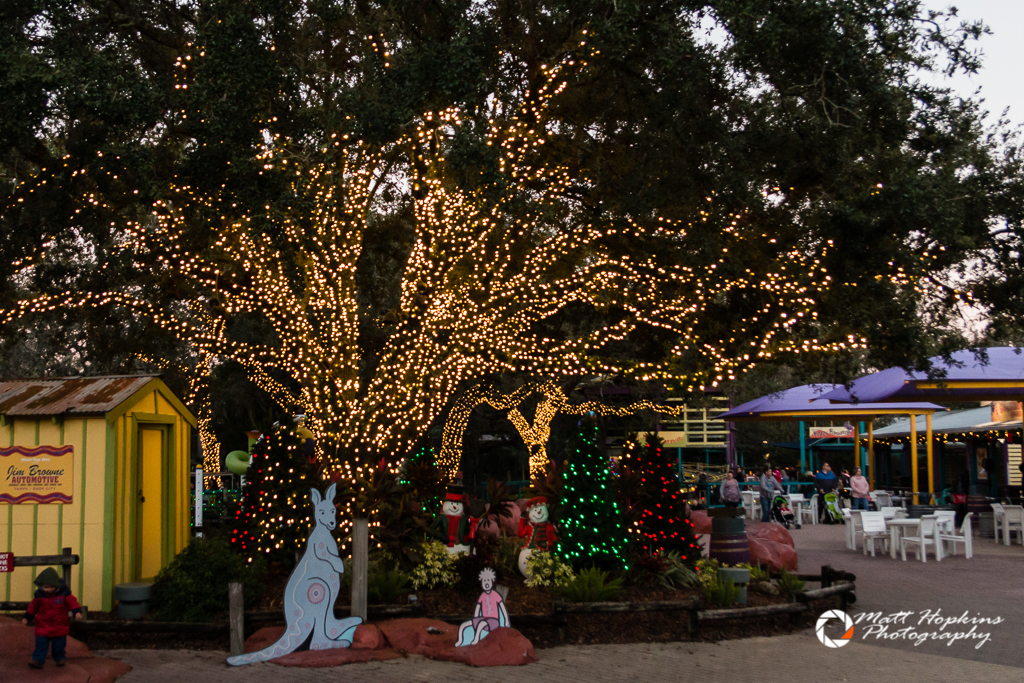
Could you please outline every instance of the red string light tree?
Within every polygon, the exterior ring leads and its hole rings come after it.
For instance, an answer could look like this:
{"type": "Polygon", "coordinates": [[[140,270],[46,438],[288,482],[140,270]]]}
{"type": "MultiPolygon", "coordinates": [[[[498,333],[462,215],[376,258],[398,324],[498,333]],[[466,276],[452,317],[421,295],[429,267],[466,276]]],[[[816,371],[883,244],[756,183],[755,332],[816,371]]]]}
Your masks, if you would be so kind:
{"type": "Polygon", "coordinates": [[[257,555],[272,556],[288,564],[294,561],[295,551],[303,549],[310,531],[308,496],[310,489],[321,485],[320,468],[309,431],[299,424],[286,423],[258,441],[253,447],[253,455],[242,494],[244,498],[236,516],[232,538],[232,544],[236,551],[251,558],[257,555]]]}
{"type": "Polygon", "coordinates": [[[644,554],[659,554],[676,551],[681,552],[681,560],[693,562],[700,558],[701,549],[698,544],[694,526],[685,515],[684,499],[681,494],[678,479],[672,460],[665,451],[663,441],[655,434],[646,434],[647,447],[638,449],[636,466],[641,478],[640,486],[644,493],[644,509],[638,521],[640,552],[644,554]]]}

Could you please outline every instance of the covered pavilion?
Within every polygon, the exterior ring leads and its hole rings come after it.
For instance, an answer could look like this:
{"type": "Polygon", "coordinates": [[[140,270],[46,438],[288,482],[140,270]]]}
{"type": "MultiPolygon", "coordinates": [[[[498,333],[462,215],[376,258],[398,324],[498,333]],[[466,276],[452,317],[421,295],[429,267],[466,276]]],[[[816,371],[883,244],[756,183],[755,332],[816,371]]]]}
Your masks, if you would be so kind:
{"type": "MultiPolygon", "coordinates": [[[[929,421],[934,413],[948,409],[936,404],[921,402],[860,403],[832,403],[824,397],[836,389],[837,385],[817,384],[813,385],[803,385],[755,399],[730,410],[714,418],[734,422],[779,421],[797,421],[802,422],[816,420],[849,421],[854,424],[854,445],[859,449],[861,431],[859,423],[866,422],[868,427],[868,471],[871,487],[875,487],[875,474],[873,444],[873,422],[877,417],[892,415],[925,416],[929,421]]],[[[804,450],[805,430],[801,424],[800,436],[801,444],[801,468],[805,467],[804,450]]]]}
{"type": "MultiPolygon", "coordinates": [[[[947,359],[939,355],[930,358],[931,372],[907,371],[901,368],[892,368],[857,379],[848,387],[840,386],[822,394],[821,398],[837,403],[854,405],[904,402],[910,400],[947,401],[1021,401],[1024,396],[1024,349],[1013,347],[990,347],[982,349],[957,351],[947,359]]],[[[927,475],[930,494],[934,488],[933,435],[931,416],[927,415],[925,421],[927,452],[927,475]]],[[[912,486],[916,494],[918,490],[918,465],[916,427],[917,419],[911,423],[912,486]]]]}

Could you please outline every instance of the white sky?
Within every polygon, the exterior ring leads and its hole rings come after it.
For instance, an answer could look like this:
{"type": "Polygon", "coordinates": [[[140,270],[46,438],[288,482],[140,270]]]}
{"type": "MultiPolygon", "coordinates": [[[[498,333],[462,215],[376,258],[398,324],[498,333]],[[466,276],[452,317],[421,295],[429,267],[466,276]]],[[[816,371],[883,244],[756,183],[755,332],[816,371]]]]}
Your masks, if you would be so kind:
{"type": "Polygon", "coordinates": [[[982,51],[983,65],[979,73],[971,77],[958,75],[950,79],[944,79],[943,83],[959,95],[965,97],[973,97],[976,90],[981,87],[980,97],[985,100],[983,107],[990,112],[989,123],[994,123],[1006,107],[1010,108],[1008,118],[1014,124],[1024,124],[1024,90],[1021,72],[1024,66],[1024,0],[922,0],[925,9],[943,10],[955,5],[959,18],[968,22],[980,19],[990,28],[992,34],[984,36],[972,45],[982,51]]]}

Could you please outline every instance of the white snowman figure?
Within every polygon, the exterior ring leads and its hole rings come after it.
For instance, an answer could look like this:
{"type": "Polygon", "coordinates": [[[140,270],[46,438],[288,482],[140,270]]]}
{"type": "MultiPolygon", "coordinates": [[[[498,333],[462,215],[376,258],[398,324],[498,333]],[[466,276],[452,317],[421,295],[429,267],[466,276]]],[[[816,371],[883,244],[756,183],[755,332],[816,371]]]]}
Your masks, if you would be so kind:
{"type": "Polygon", "coordinates": [[[464,515],[464,500],[461,486],[450,486],[442,504],[442,514],[437,517],[431,527],[446,547],[449,553],[455,555],[470,552],[470,547],[467,542],[470,538],[468,518],[464,515]]]}
{"type": "Polygon", "coordinates": [[[546,497],[540,496],[532,499],[527,503],[528,511],[526,518],[521,518],[518,533],[519,537],[524,539],[524,546],[519,555],[518,567],[523,577],[528,576],[527,563],[534,550],[549,552],[553,549],[557,539],[553,526],[549,521],[549,511],[546,497]]]}

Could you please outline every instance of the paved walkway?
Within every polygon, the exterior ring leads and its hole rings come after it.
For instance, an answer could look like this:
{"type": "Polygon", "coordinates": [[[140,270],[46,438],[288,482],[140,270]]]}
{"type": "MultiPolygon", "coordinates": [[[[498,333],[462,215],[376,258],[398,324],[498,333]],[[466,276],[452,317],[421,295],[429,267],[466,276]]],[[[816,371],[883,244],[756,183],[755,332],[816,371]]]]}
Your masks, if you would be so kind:
{"type": "Polygon", "coordinates": [[[988,683],[1019,683],[1022,676],[1020,669],[992,664],[945,658],[919,652],[906,652],[858,642],[837,650],[827,649],[810,633],[780,637],[727,641],[721,643],[579,646],[558,647],[538,651],[538,663],[526,666],[476,669],[459,664],[432,661],[418,656],[378,663],[356,664],[327,669],[298,669],[263,663],[234,669],[225,665],[223,654],[191,651],[139,650],[115,651],[106,654],[122,659],[136,668],[118,683],[284,683],[344,681],[348,683],[368,683],[414,681],[455,683],[472,682],[535,683],[542,680],[563,683],[617,683],[623,681],[733,681],[750,679],[755,666],[757,683],[819,683],[823,681],[890,681],[913,680],[962,681],[979,680],[988,683]]]}
{"type": "MultiPolygon", "coordinates": [[[[881,613],[885,615],[911,611],[899,624],[888,624],[887,637],[912,625],[916,631],[940,631],[940,623],[929,624],[927,617],[937,612],[940,617],[961,617],[966,612],[968,617],[1001,618],[1003,623],[977,626],[975,633],[990,632],[990,640],[976,649],[979,640],[950,642],[930,640],[917,645],[904,638],[896,640],[879,639],[867,631],[880,631],[885,624],[867,627],[862,620],[855,633],[857,643],[870,642],[889,648],[926,653],[945,657],[1000,664],[1024,668],[1024,650],[1021,646],[1021,628],[1024,623],[1024,545],[1002,546],[990,539],[974,538],[974,557],[969,561],[960,555],[937,562],[930,556],[926,563],[914,560],[911,554],[905,562],[881,553],[874,558],[846,548],[844,526],[804,525],[802,529],[791,531],[798,551],[801,571],[814,574],[824,563],[856,574],[858,602],[849,612],[856,618],[859,613],[881,613]],[[868,641],[860,640],[867,634],[868,641]]],[[[972,624],[945,626],[944,631],[970,631],[972,624]]]]}
{"type": "MultiPolygon", "coordinates": [[[[980,680],[993,683],[1023,680],[1024,650],[1021,646],[1020,627],[1024,622],[1024,603],[1020,577],[1024,576],[1024,546],[1004,547],[984,539],[976,539],[974,560],[951,556],[940,563],[892,560],[888,555],[873,558],[845,549],[843,526],[807,526],[793,532],[803,572],[813,573],[824,564],[856,573],[858,602],[849,612],[854,619],[860,618],[852,642],[839,650],[823,647],[811,630],[789,636],[706,643],[570,646],[537,650],[538,664],[495,669],[476,669],[453,663],[435,662],[418,656],[378,663],[356,664],[330,669],[293,669],[267,663],[238,668],[227,667],[224,653],[162,650],[122,650],[103,653],[123,660],[135,667],[122,683],[248,683],[422,681],[477,681],[599,683],[632,680],[684,680],[731,681],[747,678],[755,665],[758,683],[818,683],[823,680],[850,681],[922,679],[943,681],[980,680]],[[942,616],[1002,617],[1003,623],[976,627],[974,634],[989,632],[989,640],[977,648],[978,638],[955,641],[926,641],[917,646],[905,639],[881,641],[868,632],[888,625],[888,635],[913,627],[916,633],[969,631],[971,626],[918,623],[927,609],[942,616]],[[863,615],[881,613],[877,619],[906,612],[899,623],[868,625],[863,615]]],[[[830,627],[827,632],[837,639],[843,630],[830,627]]]]}

